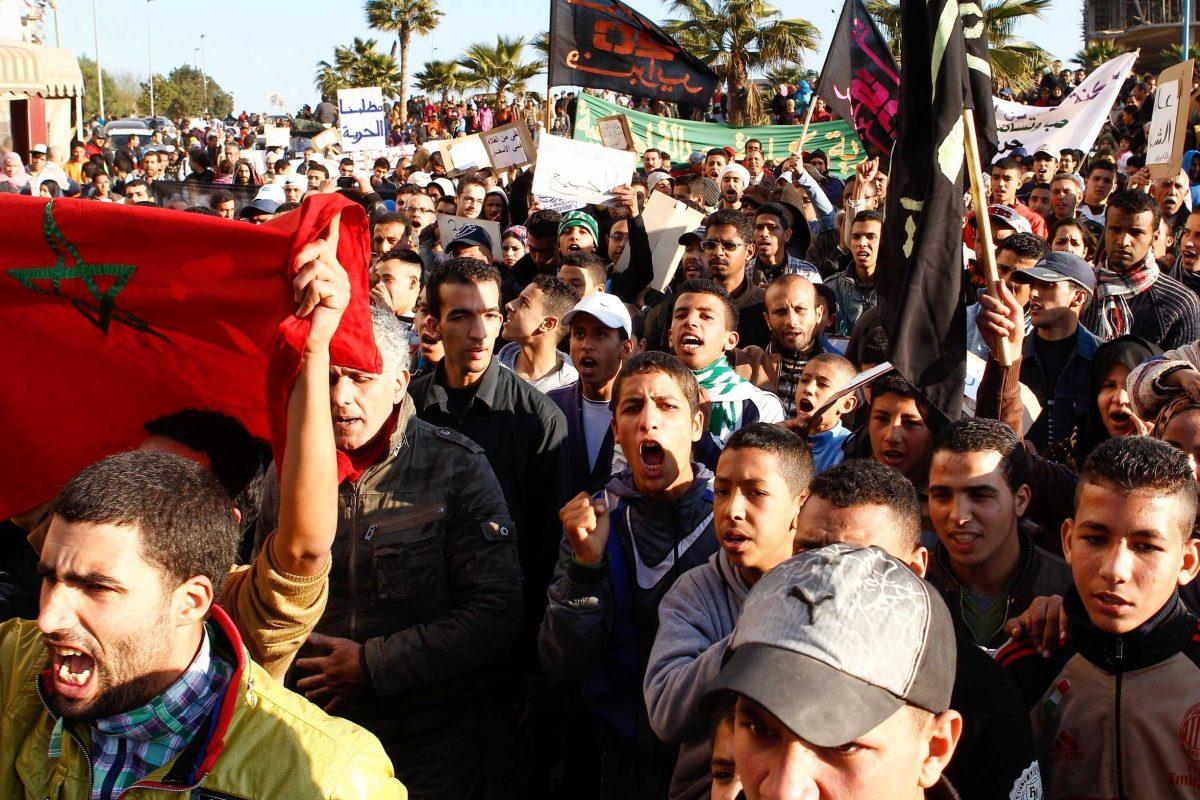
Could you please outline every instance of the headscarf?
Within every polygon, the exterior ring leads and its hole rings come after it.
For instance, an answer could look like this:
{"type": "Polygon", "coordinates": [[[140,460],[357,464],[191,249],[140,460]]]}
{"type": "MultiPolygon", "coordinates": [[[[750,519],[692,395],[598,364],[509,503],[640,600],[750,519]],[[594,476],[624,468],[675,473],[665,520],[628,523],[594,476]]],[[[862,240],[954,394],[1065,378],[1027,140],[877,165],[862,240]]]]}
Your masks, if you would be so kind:
{"type": "Polygon", "coordinates": [[[1152,437],[1160,440],[1164,437],[1166,428],[1172,419],[1186,412],[1194,410],[1200,411],[1200,402],[1194,401],[1187,392],[1179,391],[1175,397],[1162,407],[1155,421],[1151,435],[1152,437]]]}
{"type": "Polygon", "coordinates": [[[510,237],[514,237],[518,239],[527,250],[528,248],[528,238],[527,229],[521,225],[512,225],[505,229],[501,236],[501,241],[510,237]]]}
{"type": "Polygon", "coordinates": [[[510,218],[509,213],[509,201],[508,196],[504,190],[499,187],[492,187],[485,192],[485,203],[488,196],[495,196],[499,198],[503,204],[503,211],[499,223],[502,228],[506,227],[510,218]]]}
{"type": "Polygon", "coordinates": [[[19,188],[24,188],[29,181],[29,177],[26,171],[19,155],[15,152],[10,152],[5,157],[5,165],[13,165],[16,167],[15,174],[11,176],[0,170],[0,182],[6,183],[10,183],[19,188]]]}
{"type": "Polygon", "coordinates": [[[1114,365],[1123,364],[1131,371],[1143,362],[1162,354],[1162,350],[1156,345],[1136,336],[1124,335],[1102,345],[1096,351],[1093,357],[1088,389],[1089,409],[1076,443],[1075,453],[1076,465],[1080,470],[1088,454],[1098,445],[1109,438],[1098,408],[1097,400],[1101,383],[1108,372],[1114,365]]]}

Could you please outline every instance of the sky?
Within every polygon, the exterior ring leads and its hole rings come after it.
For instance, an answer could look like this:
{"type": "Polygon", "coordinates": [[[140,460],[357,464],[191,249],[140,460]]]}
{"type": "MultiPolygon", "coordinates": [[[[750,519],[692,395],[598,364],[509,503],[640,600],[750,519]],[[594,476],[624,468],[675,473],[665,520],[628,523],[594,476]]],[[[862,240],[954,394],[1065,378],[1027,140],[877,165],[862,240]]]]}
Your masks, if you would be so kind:
{"type": "MultiPolygon", "coordinates": [[[[331,59],[335,45],[349,44],[355,36],[378,38],[381,50],[388,51],[393,41],[367,28],[361,0],[253,0],[249,2],[229,0],[152,0],[60,0],[63,48],[95,57],[93,5],[97,8],[101,67],[132,72],[144,80],[150,63],[158,75],[184,62],[200,66],[200,36],[204,34],[204,66],[209,75],[234,96],[236,110],[265,111],[267,92],[282,92],[291,111],[316,102],[313,78],[317,61],[331,59]]],[[[493,40],[496,35],[531,37],[548,28],[549,0],[440,0],[439,8],[446,14],[434,34],[415,40],[410,48],[410,73],[432,58],[454,59],[472,42],[493,40]]],[[[1081,0],[1055,0],[1044,20],[1025,25],[1019,33],[1066,61],[1081,47],[1081,0]]],[[[836,0],[774,0],[784,16],[807,18],[823,33],[834,29],[842,4],[836,0]]],[[[624,0],[632,7],[658,22],[669,16],[667,5],[657,0],[624,0]]],[[[816,53],[803,53],[803,65],[819,72],[828,43],[826,39],[816,53]]],[[[545,91],[540,81],[530,88],[545,91]]]]}

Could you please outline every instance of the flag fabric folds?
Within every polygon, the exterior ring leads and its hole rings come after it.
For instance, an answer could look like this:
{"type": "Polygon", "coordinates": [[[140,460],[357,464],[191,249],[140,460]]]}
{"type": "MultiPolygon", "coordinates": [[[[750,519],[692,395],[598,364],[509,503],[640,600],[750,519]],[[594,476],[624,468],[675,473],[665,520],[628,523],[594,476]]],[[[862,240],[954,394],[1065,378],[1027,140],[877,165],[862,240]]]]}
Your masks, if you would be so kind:
{"type": "Polygon", "coordinates": [[[895,139],[896,118],[900,91],[900,74],[884,38],[861,0],[846,0],[831,42],[821,74],[817,92],[835,116],[851,122],[871,157],[877,157],[886,163],[895,139]]]}
{"type": "Polygon", "coordinates": [[[671,102],[680,102],[692,105],[708,105],[718,85],[718,77],[708,66],[687,52],[668,34],[650,20],[618,0],[551,0],[549,83],[553,86],[577,86],[609,90],[671,102]]]}
{"type": "Polygon", "coordinates": [[[0,517],[7,518],[51,500],[64,483],[85,466],[109,454],[136,447],[145,437],[142,425],[155,417],[189,408],[221,411],[237,418],[255,435],[272,438],[277,458],[282,451],[287,397],[296,374],[309,323],[294,316],[291,261],[301,246],[323,236],[333,215],[340,215],[338,260],[350,275],[353,298],[330,349],[333,363],[377,373],[381,365],[371,332],[368,299],[369,238],[365,211],[341,196],[329,194],[306,200],[301,209],[260,227],[193,213],[74,200],[0,196],[0,218],[5,220],[6,244],[0,266],[0,339],[5,343],[6,363],[0,381],[0,416],[6,427],[5,446],[0,452],[0,517]]]}
{"type": "Polygon", "coordinates": [[[885,222],[877,278],[881,318],[891,335],[892,362],[947,420],[959,419],[962,407],[966,348],[965,309],[962,297],[963,274],[962,233],[965,188],[970,187],[965,165],[963,108],[976,107],[980,149],[988,160],[995,149],[994,117],[991,112],[990,72],[982,22],[972,3],[955,0],[901,0],[903,70],[900,95],[900,115],[889,177],[885,222]]]}

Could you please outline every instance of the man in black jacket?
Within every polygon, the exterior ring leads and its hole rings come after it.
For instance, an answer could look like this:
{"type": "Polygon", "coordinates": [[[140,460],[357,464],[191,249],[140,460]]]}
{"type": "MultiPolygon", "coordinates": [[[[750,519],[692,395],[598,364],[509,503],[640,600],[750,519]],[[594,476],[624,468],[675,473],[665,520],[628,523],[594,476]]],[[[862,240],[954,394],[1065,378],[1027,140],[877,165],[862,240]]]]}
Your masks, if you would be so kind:
{"type": "Polygon", "coordinates": [[[929,514],[938,537],[929,579],[940,588],[957,624],[965,626],[974,642],[984,648],[999,648],[1007,638],[1004,622],[1023,613],[1035,596],[1063,595],[1070,584],[1070,572],[1062,560],[1037,547],[1018,527],[1030,500],[1025,452],[1019,439],[1000,421],[979,418],[956,421],[943,430],[933,445],[929,475],[928,496],[929,514]]]}

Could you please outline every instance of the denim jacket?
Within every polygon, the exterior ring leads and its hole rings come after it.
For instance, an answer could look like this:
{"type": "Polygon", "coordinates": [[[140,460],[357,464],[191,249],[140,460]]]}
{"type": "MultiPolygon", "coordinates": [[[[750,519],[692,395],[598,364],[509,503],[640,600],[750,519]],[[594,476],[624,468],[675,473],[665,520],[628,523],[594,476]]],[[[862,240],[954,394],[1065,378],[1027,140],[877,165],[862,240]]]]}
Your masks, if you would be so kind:
{"type": "Polygon", "coordinates": [[[1048,444],[1069,437],[1076,424],[1086,416],[1090,402],[1094,402],[1089,389],[1090,375],[1093,357],[1101,341],[1080,323],[1074,351],[1069,357],[1056,385],[1052,387],[1046,386],[1037,354],[1035,336],[1026,337],[1023,347],[1020,380],[1036,392],[1044,405],[1042,413],[1035,425],[1034,436],[1026,435],[1040,451],[1048,444]]]}

